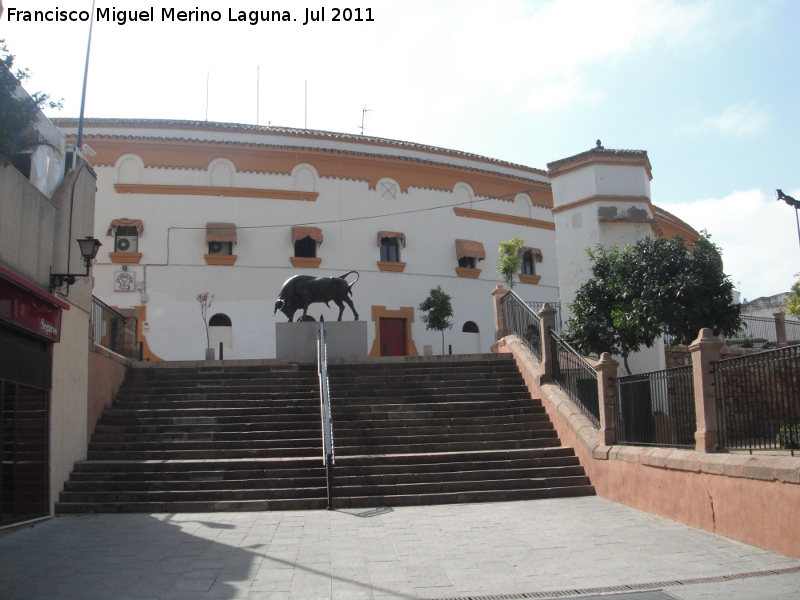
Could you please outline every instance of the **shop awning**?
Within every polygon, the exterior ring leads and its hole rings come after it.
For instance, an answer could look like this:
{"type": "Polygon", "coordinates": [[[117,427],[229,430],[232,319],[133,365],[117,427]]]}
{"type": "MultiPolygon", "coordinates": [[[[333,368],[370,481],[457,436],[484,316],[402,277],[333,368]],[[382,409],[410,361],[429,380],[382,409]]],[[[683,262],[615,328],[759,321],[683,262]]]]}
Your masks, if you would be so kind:
{"type": "Polygon", "coordinates": [[[311,227],[304,227],[296,226],[292,228],[292,244],[307,237],[309,237],[320,245],[323,241],[323,236],[321,228],[311,227]]]}
{"type": "Polygon", "coordinates": [[[232,223],[207,223],[207,242],[228,242],[237,243],[237,234],[236,225],[232,223]]]}
{"type": "Polygon", "coordinates": [[[379,231],[377,241],[379,246],[381,246],[383,238],[392,238],[397,240],[398,244],[401,244],[404,248],[406,245],[405,234],[399,232],[383,231],[379,231]]]}
{"type": "Polygon", "coordinates": [[[115,232],[118,227],[136,227],[138,232],[138,236],[142,235],[144,230],[142,221],[138,219],[131,219],[123,218],[113,220],[110,225],[107,234],[108,236],[112,236],[115,232]]]}
{"type": "Polygon", "coordinates": [[[486,253],[482,243],[475,241],[456,239],[456,246],[457,258],[459,259],[466,257],[471,257],[477,260],[484,260],[486,257],[486,253]]]}

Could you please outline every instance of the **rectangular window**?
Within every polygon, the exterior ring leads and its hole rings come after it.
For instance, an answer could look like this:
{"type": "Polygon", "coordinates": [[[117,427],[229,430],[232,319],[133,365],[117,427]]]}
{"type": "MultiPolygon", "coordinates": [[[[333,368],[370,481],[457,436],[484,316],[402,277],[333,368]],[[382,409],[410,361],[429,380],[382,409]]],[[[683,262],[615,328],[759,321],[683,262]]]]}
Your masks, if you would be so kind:
{"type": "Polygon", "coordinates": [[[381,238],[380,256],[380,260],[384,262],[400,262],[398,239],[394,238],[385,238],[381,238]]]}
{"type": "Polygon", "coordinates": [[[306,237],[296,241],[294,245],[294,257],[312,258],[316,258],[317,242],[307,235],[306,237]]]}
{"type": "Polygon", "coordinates": [[[523,260],[521,270],[521,274],[535,275],[535,265],[536,259],[534,255],[530,251],[526,251],[523,255],[523,260]]]}
{"type": "Polygon", "coordinates": [[[459,268],[468,268],[472,269],[476,268],[476,262],[474,257],[465,256],[459,259],[459,268]]]}

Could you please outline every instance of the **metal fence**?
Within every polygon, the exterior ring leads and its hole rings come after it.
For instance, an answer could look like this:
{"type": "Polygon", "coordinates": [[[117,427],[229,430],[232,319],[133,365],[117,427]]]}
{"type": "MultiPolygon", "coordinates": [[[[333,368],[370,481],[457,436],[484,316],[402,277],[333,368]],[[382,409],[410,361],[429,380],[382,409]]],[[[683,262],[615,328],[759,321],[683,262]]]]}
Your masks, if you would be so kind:
{"type": "MultiPolygon", "coordinates": [[[[556,325],[556,333],[560,335],[562,331],[562,327],[560,306],[554,302],[550,302],[551,307],[555,308],[557,312],[555,321],[556,325]]],[[[538,313],[544,306],[547,303],[543,301],[525,301],[525,304],[528,306],[538,315],[538,313]]]]}
{"type": "Polygon", "coordinates": [[[94,342],[118,354],[136,359],[138,354],[137,331],[138,327],[135,318],[133,327],[126,334],[125,317],[95,297],[92,297],[91,318],[91,326],[92,338],[94,342]]]}
{"type": "Polygon", "coordinates": [[[786,449],[794,452],[800,448],[800,345],[733,358],[724,359],[714,363],[716,397],[720,448],[731,449],[786,449]]]}
{"type": "Polygon", "coordinates": [[[692,366],[685,366],[670,369],[617,378],[613,379],[615,403],[615,433],[616,443],[636,445],[694,448],[695,444],[696,418],[692,366]]]}
{"type": "Polygon", "coordinates": [[[528,304],[512,291],[505,295],[501,300],[506,312],[506,320],[509,331],[517,335],[531,352],[541,361],[541,322],[539,317],[528,304]]]}
{"type": "Polygon", "coordinates": [[[800,321],[790,320],[785,320],[787,342],[789,345],[800,344],[800,321]]]}
{"type": "Polygon", "coordinates": [[[746,315],[742,315],[742,327],[737,331],[726,336],[726,342],[728,346],[769,349],[777,347],[777,338],[776,323],[774,318],[766,317],[758,317],[746,315]]]}
{"type": "Polygon", "coordinates": [[[599,428],[599,403],[597,377],[597,372],[578,352],[551,330],[551,348],[553,360],[553,378],[567,395],[575,402],[582,412],[586,415],[596,428],[599,428]]]}

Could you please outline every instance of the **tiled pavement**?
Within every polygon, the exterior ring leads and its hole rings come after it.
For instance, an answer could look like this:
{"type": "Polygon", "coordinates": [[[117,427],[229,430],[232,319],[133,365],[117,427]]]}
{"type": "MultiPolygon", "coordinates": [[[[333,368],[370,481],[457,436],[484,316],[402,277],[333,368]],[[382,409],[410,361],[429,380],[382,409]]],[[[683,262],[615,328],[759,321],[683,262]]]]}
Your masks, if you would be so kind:
{"type": "MultiPolygon", "coordinates": [[[[57,518],[0,538],[0,599],[32,599],[275,599],[351,599],[476,597],[519,593],[547,597],[540,592],[581,590],[610,591],[616,586],[668,582],[798,567],[800,561],[697,530],[595,497],[488,504],[301,512],[101,515],[57,518]]],[[[731,600],[800,598],[800,567],[793,572],[713,582],[663,586],[664,592],[685,600],[716,598],[731,600]]],[[[574,592],[561,597],[580,597],[574,592]]]]}

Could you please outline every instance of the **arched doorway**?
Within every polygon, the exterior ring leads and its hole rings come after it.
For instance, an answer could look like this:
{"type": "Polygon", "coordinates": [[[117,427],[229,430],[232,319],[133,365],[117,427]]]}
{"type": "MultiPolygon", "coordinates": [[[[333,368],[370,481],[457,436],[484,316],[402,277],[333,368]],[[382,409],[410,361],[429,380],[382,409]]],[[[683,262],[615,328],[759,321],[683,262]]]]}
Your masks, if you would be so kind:
{"type": "Polygon", "coordinates": [[[229,354],[233,349],[232,326],[232,320],[226,314],[218,313],[209,318],[209,335],[210,347],[216,350],[216,354],[219,359],[219,354],[220,342],[223,346],[223,358],[234,358],[229,354]]]}
{"type": "Polygon", "coordinates": [[[480,334],[478,325],[473,321],[466,321],[462,327],[462,333],[466,334],[464,337],[464,345],[465,353],[473,353],[477,354],[481,353],[480,334]]]}

